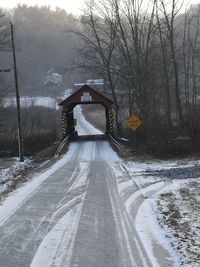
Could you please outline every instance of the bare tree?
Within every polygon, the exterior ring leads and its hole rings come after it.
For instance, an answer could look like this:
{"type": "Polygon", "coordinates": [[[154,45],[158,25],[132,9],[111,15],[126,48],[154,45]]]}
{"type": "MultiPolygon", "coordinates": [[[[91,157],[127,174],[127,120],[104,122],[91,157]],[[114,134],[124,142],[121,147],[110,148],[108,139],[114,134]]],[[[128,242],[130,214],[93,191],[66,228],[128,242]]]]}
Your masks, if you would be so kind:
{"type": "MultiPolygon", "coordinates": [[[[0,10],[0,53],[3,51],[7,51],[9,48],[10,42],[10,37],[8,20],[7,18],[1,9],[0,10]]],[[[3,122],[3,118],[1,110],[2,110],[3,106],[3,100],[7,93],[7,86],[4,80],[3,74],[7,71],[4,65],[0,64],[0,129],[1,127],[3,122]]],[[[0,58],[1,60],[1,56],[0,54],[0,58]]]]}
{"type": "Polygon", "coordinates": [[[190,117],[190,103],[189,98],[190,100],[189,83],[190,63],[190,57],[191,49],[189,45],[188,46],[188,41],[189,29],[188,24],[190,24],[190,14],[189,16],[190,11],[188,10],[186,10],[184,16],[184,21],[183,38],[182,49],[183,59],[183,63],[184,81],[184,88],[185,106],[186,120],[189,121],[190,117]]]}
{"type": "Polygon", "coordinates": [[[182,59],[183,63],[184,83],[185,110],[186,117],[188,129],[188,131],[194,143],[198,136],[199,128],[200,128],[199,121],[199,97],[200,93],[199,89],[200,81],[199,70],[200,66],[199,62],[200,58],[200,52],[199,54],[200,48],[199,40],[200,28],[200,5],[195,5],[197,6],[192,6],[185,11],[184,18],[183,40],[182,45],[182,59]]]}
{"type": "Polygon", "coordinates": [[[170,3],[170,11],[167,10],[169,10],[164,1],[165,0],[158,0],[158,5],[156,6],[160,9],[159,10],[162,15],[162,21],[165,25],[166,29],[164,32],[165,33],[169,43],[171,60],[172,61],[174,78],[174,89],[179,120],[180,126],[183,127],[183,116],[182,105],[180,95],[179,73],[178,66],[177,56],[176,54],[177,50],[175,38],[175,20],[180,10],[180,5],[178,8],[178,1],[176,0],[171,0],[170,3]]]}
{"type": "Polygon", "coordinates": [[[166,45],[166,37],[164,33],[163,35],[162,23],[163,25],[162,20],[159,16],[159,13],[158,4],[156,1],[156,24],[159,38],[161,51],[162,61],[163,77],[164,81],[163,84],[166,97],[166,115],[168,123],[168,127],[170,128],[172,124],[171,113],[171,103],[170,88],[170,84],[169,79],[170,81],[169,73],[168,50],[168,49],[166,45]]]}
{"type": "Polygon", "coordinates": [[[191,28],[194,30],[188,31],[188,37],[189,45],[191,49],[191,64],[192,84],[192,101],[193,111],[194,111],[197,104],[197,83],[198,67],[199,51],[198,41],[200,28],[200,6],[197,6],[196,11],[195,9],[195,14],[192,14],[192,18],[194,18],[190,20],[190,30],[191,28]],[[191,32],[193,33],[193,37],[190,35],[192,35],[191,32]]]}
{"type": "MultiPolygon", "coordinates": [[[[93,66],[93,69],[97,69],[105,79],[106,85],[108,82],[108,88],[113,99],[115,107],[116,117],[118,123],[119,101],[117,95],[118,69],[118,62],[115,54],[116,42],[116,27],[117,27],[113,9],[113,5],[112,1],[89,1],[85,9],[84,17],[82,19],[84,29],[84,33],[78,33],[80,34],[85,45],[84,50],[84,54],[85,64],[89,67],[93,66]]],[[[117,124],[118,130],[119,132],[119,124],[117,124]]]]}

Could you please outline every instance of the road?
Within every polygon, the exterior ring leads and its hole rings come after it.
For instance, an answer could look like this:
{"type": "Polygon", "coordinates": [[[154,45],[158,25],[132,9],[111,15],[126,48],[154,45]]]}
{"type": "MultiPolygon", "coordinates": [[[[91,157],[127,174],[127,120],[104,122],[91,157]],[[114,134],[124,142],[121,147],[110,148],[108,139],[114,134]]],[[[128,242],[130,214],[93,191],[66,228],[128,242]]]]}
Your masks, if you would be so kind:
{"type": "MultiPolygon", "coordinates": [[[[120,159],[112,149],[107,141],[77,141],[70,144],[69,150],[62,163],[62,167],[58,168],[52,167],[51,173],[43,174],[43,180],[33,189],[25,185],[23,190],[27,195],[18,200],[18,194],[9,196],[15,208],[11,209],[6,214],[1,214],[4,211],[0,209],[0,266],[5,267],[45,267],[49,266],[60,267],[68,266],[73,267],[114,267],[173,266],[167,251],[153,239],[154,256],[156,260],[156,266],[152,261],[139,236],[134,225],[134,221],[138,210],[144,200],[139,192],[137,187],[133,187],[131,194],[138,194],[137,201],[131,207],[131,217],[125,206],[125,201],[130,195],[129,189],[123,197],[119,193],[117,184],[119,179],[129,179],[122,170],[115,171],[115,166],[120,166],[120,159]]],[[[91,126],[87,129],[91,133],[91,126]]]]}

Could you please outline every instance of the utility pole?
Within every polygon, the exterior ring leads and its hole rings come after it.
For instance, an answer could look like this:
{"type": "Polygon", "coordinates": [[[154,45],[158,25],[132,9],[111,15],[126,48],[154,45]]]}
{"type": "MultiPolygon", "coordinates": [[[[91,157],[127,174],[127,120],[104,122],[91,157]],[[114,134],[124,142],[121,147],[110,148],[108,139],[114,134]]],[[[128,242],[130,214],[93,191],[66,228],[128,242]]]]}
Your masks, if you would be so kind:
{"type": "Polygon", "coordinates": [[[11,36],[12,46],[13,58],[14,76],[15,81],[16,97],[17,109],[18,127],[18,138],[19,156],[20,162],[22,162],[24,161],[23,152],[23,142],[22,138],[21,121],[20,104],[19,88],[18,85],[17,67],[16,60],[15,48],[14,35],[13,24],[10,21],[11,31],[11,36]]]}

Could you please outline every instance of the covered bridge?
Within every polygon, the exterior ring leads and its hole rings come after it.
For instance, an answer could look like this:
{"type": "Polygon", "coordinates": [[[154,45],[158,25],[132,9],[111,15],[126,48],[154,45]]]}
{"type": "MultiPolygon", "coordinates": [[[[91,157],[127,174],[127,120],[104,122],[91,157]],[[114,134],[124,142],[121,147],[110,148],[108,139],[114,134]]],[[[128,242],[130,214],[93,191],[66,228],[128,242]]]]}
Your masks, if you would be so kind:
{"type": "Polygon", "coordinates": [[[93,89],[91,86],[85,84],[81,88],[65,99],[58,105],[62,106],[62,120],[63,134],[63,138],[67,137],[68,135],[73,136],[76,134],[75,129],[74,115],[73,110],[77,105],[96,104],[100,104],[105,108],[106,126],[106,133],[104,134],[109,134],[113,135],[113,113],[112,109],[113,101],[106,97],[102,94],[93,89]]]}

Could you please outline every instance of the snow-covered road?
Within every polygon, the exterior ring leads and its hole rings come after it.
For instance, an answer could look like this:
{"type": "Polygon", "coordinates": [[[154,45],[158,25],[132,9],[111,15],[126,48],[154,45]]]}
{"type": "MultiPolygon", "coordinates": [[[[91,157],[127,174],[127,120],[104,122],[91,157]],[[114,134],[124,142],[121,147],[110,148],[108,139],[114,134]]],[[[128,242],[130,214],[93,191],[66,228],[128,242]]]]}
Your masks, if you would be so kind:
{"type": "MultiPolygon", "coordinates": [[[[151,225],[149,210],[145,211],[145,204],[148,200],[144,198],[143,194],[122,167],[122,161],[112,149],[107,141],[83,141],[71,143],[67,154],[63,157],[49,169],[42,173],[37,175],[7,198],[0,207],[0,266],[4,267],[48,267],[52,266],[57,267],[93,267],[97,266],[108,267],[113,267],[176,266],[173,253],[169,248],[166,239],[160,236],[162,232],[151,225]],[[141,210],[147,214],[141,214],[141,210]]],[[[81,120],[77,127],[79,133],[100,133],[82,118],[79,109],[76,116],[81,120]]],[[[164,186],[164,181],[154,181],[145,186],[144,192],[149,198],[164,186]]]]}

